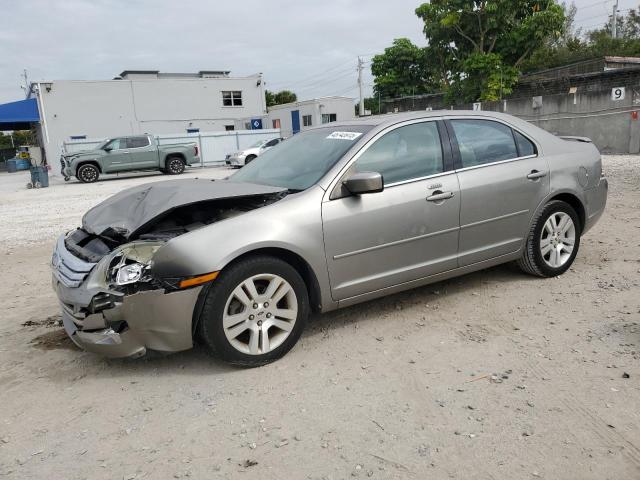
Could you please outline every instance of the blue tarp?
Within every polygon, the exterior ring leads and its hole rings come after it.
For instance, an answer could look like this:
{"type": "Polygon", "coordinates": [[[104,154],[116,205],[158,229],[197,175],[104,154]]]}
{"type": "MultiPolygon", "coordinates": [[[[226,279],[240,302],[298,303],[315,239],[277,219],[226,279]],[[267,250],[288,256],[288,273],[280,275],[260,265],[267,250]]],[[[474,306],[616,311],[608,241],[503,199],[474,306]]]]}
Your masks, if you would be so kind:
{"type": "Polygon", "coordinates": [[[24,100],[4,104],[0,104],[0,130],[22,130],[31,128],[31,123],[40,121],[36,97],[24,100]]]}

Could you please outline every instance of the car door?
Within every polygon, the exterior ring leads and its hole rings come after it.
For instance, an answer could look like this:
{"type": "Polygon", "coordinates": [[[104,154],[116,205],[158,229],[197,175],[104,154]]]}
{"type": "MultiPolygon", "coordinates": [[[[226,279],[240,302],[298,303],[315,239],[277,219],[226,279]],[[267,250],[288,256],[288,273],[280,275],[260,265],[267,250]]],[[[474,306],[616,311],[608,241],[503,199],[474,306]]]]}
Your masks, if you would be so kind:
{"type": "Polygon", "coordinates": [[[127,144],[130,155],[130,160],[129,169],[135,170],[138,169],[148,169],[157,168],[159,165],[158,153],[157,148],[150,140],[148,136],[127,137],[127,144]]]}
{"type": "Polygon", "coordinates": [[[129,169],[130,160],[129,155],[129,151],[127,147],[127,138],[115,138],[102,148],[105,152],[103,158],[103,168],[106,173],[111,172],[116,172],[129,169]]]}
{"type": "Polygon", "coordinates": [[[448,142],[442,143],[441,136],[446,136],[442,122],[420,120],[393,126],[379,134],[361,150],[330,196],[322,205],[322,213],[325,248],[333,300],[342,300],[456,268],[457,258],[459,215],[459,196],[458,181],[452,167],[448,142]],[[359,196],[349,195],[341,184],[351,173],[373,171],[383,174],[384,191],[359,196]]]}
{"type": "Polygon", "coordinates": [[[549,192],[549,166],[533,141],[511,126],[495,120],[465,117],[449,119],[447,124],[452,140],[461,197],[459,263],[461,267],[518,251],[528,231],[531,218],[536,208],[549,192]]]}

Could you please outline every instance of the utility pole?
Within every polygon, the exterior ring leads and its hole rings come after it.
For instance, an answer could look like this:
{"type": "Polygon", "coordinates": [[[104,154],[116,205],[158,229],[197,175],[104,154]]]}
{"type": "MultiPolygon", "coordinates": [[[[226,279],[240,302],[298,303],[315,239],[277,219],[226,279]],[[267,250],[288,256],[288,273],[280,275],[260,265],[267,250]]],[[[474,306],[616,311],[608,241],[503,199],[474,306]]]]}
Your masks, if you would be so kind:
{"type": "Polygon", "coordinates": [[[25,96],[27,99],[30,93],[30,86],[28,78],[27,70],[25,68],[22,73],[21,76],[24,80],[24,86],[20,86],[25,92],[25,96]]]}
{"type": "Polygon", "coordinates": [[[362,74],[364,63],[360,56],[358,59],[358,76],[359,98],[359,116],[364,116],[365,112],[364,104],[363,89],[362,74]]]}
{"type": "Polygon", "coordinates": [[[617,18],[618,4],[618,0],[616,0],[616,1],[613,7],[612,20],[612,27],[611,31],[612,35],[612,38],[615,39],[617,38],[617,18]]]}

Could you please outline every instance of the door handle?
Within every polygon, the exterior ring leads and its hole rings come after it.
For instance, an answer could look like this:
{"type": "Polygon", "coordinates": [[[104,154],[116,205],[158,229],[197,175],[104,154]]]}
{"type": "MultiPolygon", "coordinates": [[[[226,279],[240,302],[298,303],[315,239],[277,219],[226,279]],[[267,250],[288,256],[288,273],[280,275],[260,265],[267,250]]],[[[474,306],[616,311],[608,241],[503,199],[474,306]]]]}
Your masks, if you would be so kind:
{"type": "Polygon", "coordinates": [[[448,191],[450,192],[444,192],[437,190],[433,193],[433,194],[427,197],[426,200],[432,202],[436,202],[446,200],[451,198],[455,196],[454,192],[448,191]]]}
{"type": "Polygon", "coordinates": [[[123,151],[124,154],[127,154],[131,152],[124,150],[126,151],[123,151]]]}
{"type": "Polygon", "coordinates": [[[535,180],[546,176],[548,172],[533,170],[527,175],[527,179],[531,180],[535,180]]]}

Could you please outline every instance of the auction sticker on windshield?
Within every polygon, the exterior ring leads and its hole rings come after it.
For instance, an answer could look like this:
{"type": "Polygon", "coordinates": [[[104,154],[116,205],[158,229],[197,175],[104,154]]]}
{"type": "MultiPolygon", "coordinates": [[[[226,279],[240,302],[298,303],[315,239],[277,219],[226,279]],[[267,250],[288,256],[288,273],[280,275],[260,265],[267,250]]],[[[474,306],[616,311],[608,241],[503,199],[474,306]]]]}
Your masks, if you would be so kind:
{"type": "Polygon", "coordinates": [[[341,132],[337,131],[339,132],[334,132],[330,134],[330,135],[325,138],[330,139],[334,139],[351,140],[349,141],[354,140],[363,134],[359,132],[341,132]]]}

